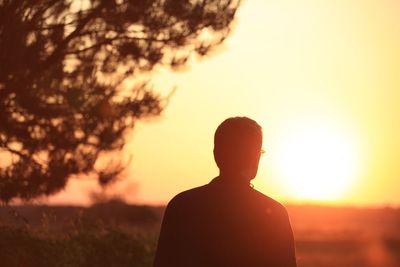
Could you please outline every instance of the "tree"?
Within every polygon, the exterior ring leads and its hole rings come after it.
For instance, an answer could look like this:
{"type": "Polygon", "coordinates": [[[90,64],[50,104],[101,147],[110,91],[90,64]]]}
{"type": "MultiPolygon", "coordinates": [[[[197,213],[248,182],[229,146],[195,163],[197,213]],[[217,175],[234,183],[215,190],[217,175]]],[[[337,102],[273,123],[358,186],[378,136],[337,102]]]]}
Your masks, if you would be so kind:
{"type": "Polygon", "coordinates": [[[7,202],[15,198],[28,199],[43,195],[53,194],[64,188],[69,178],[82,175],[95,175],[101,184],[107,184],[119,174],[123,167],[99,168],[96,164],[105,154],[117,151],[123,147],[126,133],[133,128],[136,121],[145,117],[160,115],[165,106],[162,97],[154,93],[148,85],[137,83],[127,89],[127,79],[138,79],[144,72],[151,72],[157,65],[175,68],[184,65],[192,55],[203,56],[224,41],[228,34],[240,0],[18,0],[0,0],[0,153],[3,163],[0,167],[0,200],[7,202]]]}

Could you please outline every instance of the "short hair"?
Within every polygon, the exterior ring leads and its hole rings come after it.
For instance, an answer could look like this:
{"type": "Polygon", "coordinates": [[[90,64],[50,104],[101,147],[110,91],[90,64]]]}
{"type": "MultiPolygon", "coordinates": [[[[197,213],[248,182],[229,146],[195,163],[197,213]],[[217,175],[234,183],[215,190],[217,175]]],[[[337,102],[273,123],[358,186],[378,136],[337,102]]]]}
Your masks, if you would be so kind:
{"type": "Polygon", "coordinates": [[[247,117],[231,117],[222,122],[217,129],[214,136],[214,150],[216,162],[219,168],[236,165],[241,165],[251,159],[251,156],[261,152],[262,140],[262,128],[257,122],[247,117]]]}

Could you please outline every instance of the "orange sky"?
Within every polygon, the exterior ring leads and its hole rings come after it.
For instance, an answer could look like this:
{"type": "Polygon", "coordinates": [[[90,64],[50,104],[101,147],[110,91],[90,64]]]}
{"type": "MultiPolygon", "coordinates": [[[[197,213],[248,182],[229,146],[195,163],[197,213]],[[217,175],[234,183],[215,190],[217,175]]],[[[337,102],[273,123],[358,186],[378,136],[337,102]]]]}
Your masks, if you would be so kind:
{"type": "MultiPolygon", "coordinates": [[[[212,56],[200,61],[195,60],[186,71],[175,73],[160,69],[154,78],[154,87],[165,95],[175,86],[178,88],[164,114],[159,118],[138,124],[126,149],[126,155],[131,153],[133,157],[125,180],[115,186],[115,190],[129,201],[145,203],[165,203],[178,192],[206,183],[218,173],[212,157],[213,133],[220,122],[229,116],[244,115],[257,120],[264,130],[264,148],[267,152],[260,162],[259,174],[253,183],[257,189],[279,200],[301,202],[321,200],[336,204],[369,205],[400,205],[400,178],[400,2],[385,0],[301,0],[245,0],[240,9],[234,30],[225,44],[212,56]],[[312,195],[310,188],[298,183],[299,179],[307,179],[318,176],[312,186],[326,186],[335,176],[343,180],[341,189],[328,198],[312,195]],[[291,179],[297,179],[296,184],[291,184],[287,170],[296,170],[305,166],[301,161],[309,155],[320,168],[319,172],[312,170],[291,179]]],[[[60,194],[49,199],[53,203],[69,202],[88,204],[88,192],[94,187],[92,182],[78,182],[74,181],[60,194]]]]}

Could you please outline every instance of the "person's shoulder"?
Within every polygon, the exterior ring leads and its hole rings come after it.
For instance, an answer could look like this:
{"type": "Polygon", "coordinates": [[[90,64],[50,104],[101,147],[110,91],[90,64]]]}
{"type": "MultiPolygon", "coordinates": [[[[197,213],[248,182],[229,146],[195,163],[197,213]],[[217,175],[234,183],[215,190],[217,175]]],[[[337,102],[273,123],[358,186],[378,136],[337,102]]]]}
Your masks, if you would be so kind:
{"type": "Polygon", "coordinates": [[[200,198],[203,194],[203,193],[206,189],[207,185],[203,185],[203,186],[196,187],[182,192],[176,195],[172,198],[168,204],[168,206],[175,206],[186,205],[200,198]]]}
{"type": "Polygon", "coordinates": [[[278,212],[279,213],[283,215],[286,215],[287,213],[286,207],[281,203],[271,197],[268,196],[254,189],[252,191],[254,196],[257,200],[264,208],[269,209],[272,211],[278,212]]]}

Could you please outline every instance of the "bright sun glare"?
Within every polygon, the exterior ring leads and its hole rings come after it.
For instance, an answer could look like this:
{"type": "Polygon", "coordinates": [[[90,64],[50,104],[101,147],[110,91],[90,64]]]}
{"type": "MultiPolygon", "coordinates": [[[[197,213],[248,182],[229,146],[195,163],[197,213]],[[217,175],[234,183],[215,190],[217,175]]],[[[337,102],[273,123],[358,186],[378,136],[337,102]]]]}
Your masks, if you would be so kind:
{"type": "Polygon", "coordinates": [[[292,196],[298,199],[318,200],[327,201],[338,199],[348,190],[354,182],[358,168],[358,153],[353,140],[342,132],[328,127],[306,127],[291,132],[278,152],[278,166],[281,178],[284,184],[290,191],[292,196]]]}

